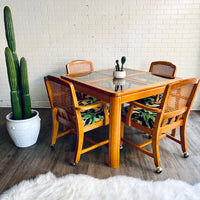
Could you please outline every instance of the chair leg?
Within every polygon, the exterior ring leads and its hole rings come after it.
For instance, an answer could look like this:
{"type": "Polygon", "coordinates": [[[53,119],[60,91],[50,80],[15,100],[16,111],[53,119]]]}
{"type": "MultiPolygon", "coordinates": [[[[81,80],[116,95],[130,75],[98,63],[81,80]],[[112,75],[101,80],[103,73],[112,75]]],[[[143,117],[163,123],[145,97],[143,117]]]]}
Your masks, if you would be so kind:
{"type": "Polygon", "coordinates": [[[81,99],[82,99],[86,98],[84,97],[84,93],[80,92],[81,99]]]}
{"type": "MultiPolygon", "coordinates": [[[[122,121],[121,125],[120,136],[120,138],[124,138],[124,123],[122,121]]],[[[123,142],[124,141],[120,140],[120,149],[123,149],[123,142]]]]}
{"type": "Polygon", "coordinates": [[[171,136],[172,135],[174,137],[176,137],[177,129],[173,129],[172,132],[171,136]]]}
{"type": "Polygon", "coordinates": [[[77,134],[76,150],[75,152],[74,163],[73,165],[75,165],[79,162],[82,151],[84,138],[84,133],[81,129],[81,131],[79,130],[77,134]]]}
{"type": "Polygon", "coordinates": [[[156,94],[155,103],[159,101],[159,95],[157,95],[156,94]]]}
{"type": "Polygon", "coordinates": [[[67,126],[65,125],[63,125],[62,130],[63,128],[63,132],[65,132],[67,130],[67,126]]]}
{"type": "Polygon", "coordinates": [[[157,135],[158,134],[153,134],[152,137],[152,147],[153,153],[154,163],[156,167],[156,173],[160,173],[162,172],[162,168],[160,166],[160,161],[159,146],[159,139],[157,135]]]}
{"type": "Polygon", "coordinates": [[[184,155],[184,159],[185,158],[189,157],[189,153],[187,151],[187,146],[186,131],[186,125],[182,126],[180,128],[180,135],[181,147],[184,154],[183,157],[184,155]]]}
{"type": "Polygon", "coordinates": [[[54,147],[54,146],[56,142],[58,132],[59,124],[59,123],[56,118],[56,114],[54,111],[53,116],[53,125],[52,136],[51,147],[55,148],[54,147]]]}

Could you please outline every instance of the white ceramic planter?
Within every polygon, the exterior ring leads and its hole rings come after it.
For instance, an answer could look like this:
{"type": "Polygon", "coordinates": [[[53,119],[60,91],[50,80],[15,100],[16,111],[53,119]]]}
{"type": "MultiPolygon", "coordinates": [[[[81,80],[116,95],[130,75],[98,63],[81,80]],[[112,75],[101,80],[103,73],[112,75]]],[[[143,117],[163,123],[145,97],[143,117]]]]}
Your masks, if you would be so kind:
{"type": "Polygon", "coordinates": [[[126,71],[114,71],[113,74],[114,78],[125,78],[126,76],[126,71]]]}
{"type": "Polygon", "coordinates": [[[40,119],[38,111],[34,110],[32,110],[33,116],[32,118],[21,120],[15,120],[11,119],[12,117],[12,113],[9,113],[6,117],[7,125],[7,129],[10,136],[17,147],[28,147],[36,143],[37,139],[39,135],[40,127],[40,123],[41,119],[40,119]]]}

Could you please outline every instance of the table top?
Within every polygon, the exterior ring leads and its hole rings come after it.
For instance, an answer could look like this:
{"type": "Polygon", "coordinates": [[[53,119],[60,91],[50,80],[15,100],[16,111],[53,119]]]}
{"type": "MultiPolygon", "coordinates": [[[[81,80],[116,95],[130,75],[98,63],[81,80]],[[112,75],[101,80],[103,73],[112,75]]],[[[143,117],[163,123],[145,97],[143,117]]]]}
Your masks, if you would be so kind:
{"type": "Polygon", "coordinates": [[[147,72],[128,68],[125,68],[126,72],[126,77],[122,79],[114,79],[113,76],[113,69],[107,69],[95,71],[91,73],[79,77],[75,77],[65,74],[61,76],[63,78],[73,82],[73,83],[81,85],[90,88],[97,89],[97,90],[106,92],[113,96],[122,96],[131,92],[143,90],[148,88],[149,89],[164,86],[170,83],[180,79],[180,78],[171,79],[157,76],[152,74],[151,72],[147,72]]]}

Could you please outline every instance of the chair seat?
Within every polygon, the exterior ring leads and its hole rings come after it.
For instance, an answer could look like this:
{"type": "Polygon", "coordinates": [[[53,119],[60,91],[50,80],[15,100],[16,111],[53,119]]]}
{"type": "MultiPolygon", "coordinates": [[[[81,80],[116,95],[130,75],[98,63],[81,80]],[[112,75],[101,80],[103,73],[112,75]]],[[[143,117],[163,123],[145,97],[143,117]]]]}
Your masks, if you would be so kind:
{"type": "MultiPolygon", "coordinates": [[[[152,129],[155,121],[156,113],[154,112],[148,111],[144,109],[137,107],[136,106],[133,110],[132,117],[131,115],[131,120],[137,123],[152,129]]],[[[158,99],[157,96],[157,95],[152,96],[137,100],[137,102],[138,102],[144,105],[154,108],[158,108],[160,105],[161,99],[162,101],[163,94],[159,94],[159,95],[158,99]],[[157,98],[158,100],[156,100],[157,98]]],[[[128,113],[129,106],[122,108],[122,117],[126,117],[127,111],[128,113]]]]}
{"type": "Polygon", "coordinates": [[[80,91],[76,91],[76,95],[78,100],[82,100],[83,98],[85,99],[89,99],[89,100],[93,102],[91,103],[94,103],[98,101],[101,101],[95,97],[89,96],[91,95],[83,94],[83,97],[82,94],[80,91]]]}
{"type": "MultiPolygon", "coordinates": [[[[154,124],[157,113],[149,111],[146,110],[138,107],[134,107],[131,117],[131,120],[137,123],[152,129],[154,124]]],[[[122,108],[122,117],[126,117],[127,111],[128,113],[129,106],[127,106],[122,108]]],[[[152,107],[157,108],[159,107],[159,103],[156,103],[148,106],[152,107]]]]}
{"type": "Polygon", "coordinates": [[[147,106],[154,107],[154,105],[160,104],[161,100],[162,100],[163,94],[160,94],[157,100],[157,95],[152,96],[137,100],[137,102],[138,102],[147,106]]]}
{"type": "MultiPolygon", "coordinates": [[[[105,116],[104,114],[103,107],[101,106],[98,107],[94,109],[91,109],[81,112],[81,116],[83,121],[84,126],[92,124],[102,120],[104,120],[105,116]]],[[[79,102],[79,106],[84,106],[92,104],[100,100],[94,97],[88,97],[87,99],[81,100],[79,102]]]]}
{"type": "MultiPolygon", "coordinates": [[[[156,112],[152,112],[135,106],[132,113],[131,120],[137,123],[147,127],[151,129],[152,129],[154,124],[157,113],[156,112]]],[[[150,97],[149,97],[142,99],[136,101],[144,105],[154,108],[159,108],[160,104],[161,101],[156,102],[155,101],[153,105],[153,100],[154,96],[150,97]]],[[[122,108],[122,117],[126,117],[127,111],[128,113],[129,106],[127,106],[122,108]]],[[[169,107],[166,107],[166,112],[170,112],[175,110],[169,107]]],[[[166,123],[167,124],[170,122],[171,118],[169,118],[166,123]]],[[[162,99],[163,94],[160,94],[160,98],[162,99]]]]}

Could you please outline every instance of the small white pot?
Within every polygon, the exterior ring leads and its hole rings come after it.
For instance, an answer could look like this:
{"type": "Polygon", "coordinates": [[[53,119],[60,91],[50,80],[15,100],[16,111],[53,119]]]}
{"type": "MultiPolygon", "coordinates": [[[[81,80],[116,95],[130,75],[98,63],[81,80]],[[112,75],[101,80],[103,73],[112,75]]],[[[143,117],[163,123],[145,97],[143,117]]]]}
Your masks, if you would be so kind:
{"type": "Polygon", "coordinates": [[[7,115],[6,117],[7,125],[7,129],[10,136],[17,147],[28,147],[36,143],[37,139],[39,135],[40,127],[40,123],[41,119],[40,119],[38,111],[34,110],[32,110],[33,115],[34,116],[28,119],[18,120],[13,120],[12,117],[12,112],[7,115]]]}
{"type": "Polygon", "coordinates": [[[126,71],[114,71],[113,74],[114,78],[125,78],[126,76],[126,71]]]}

